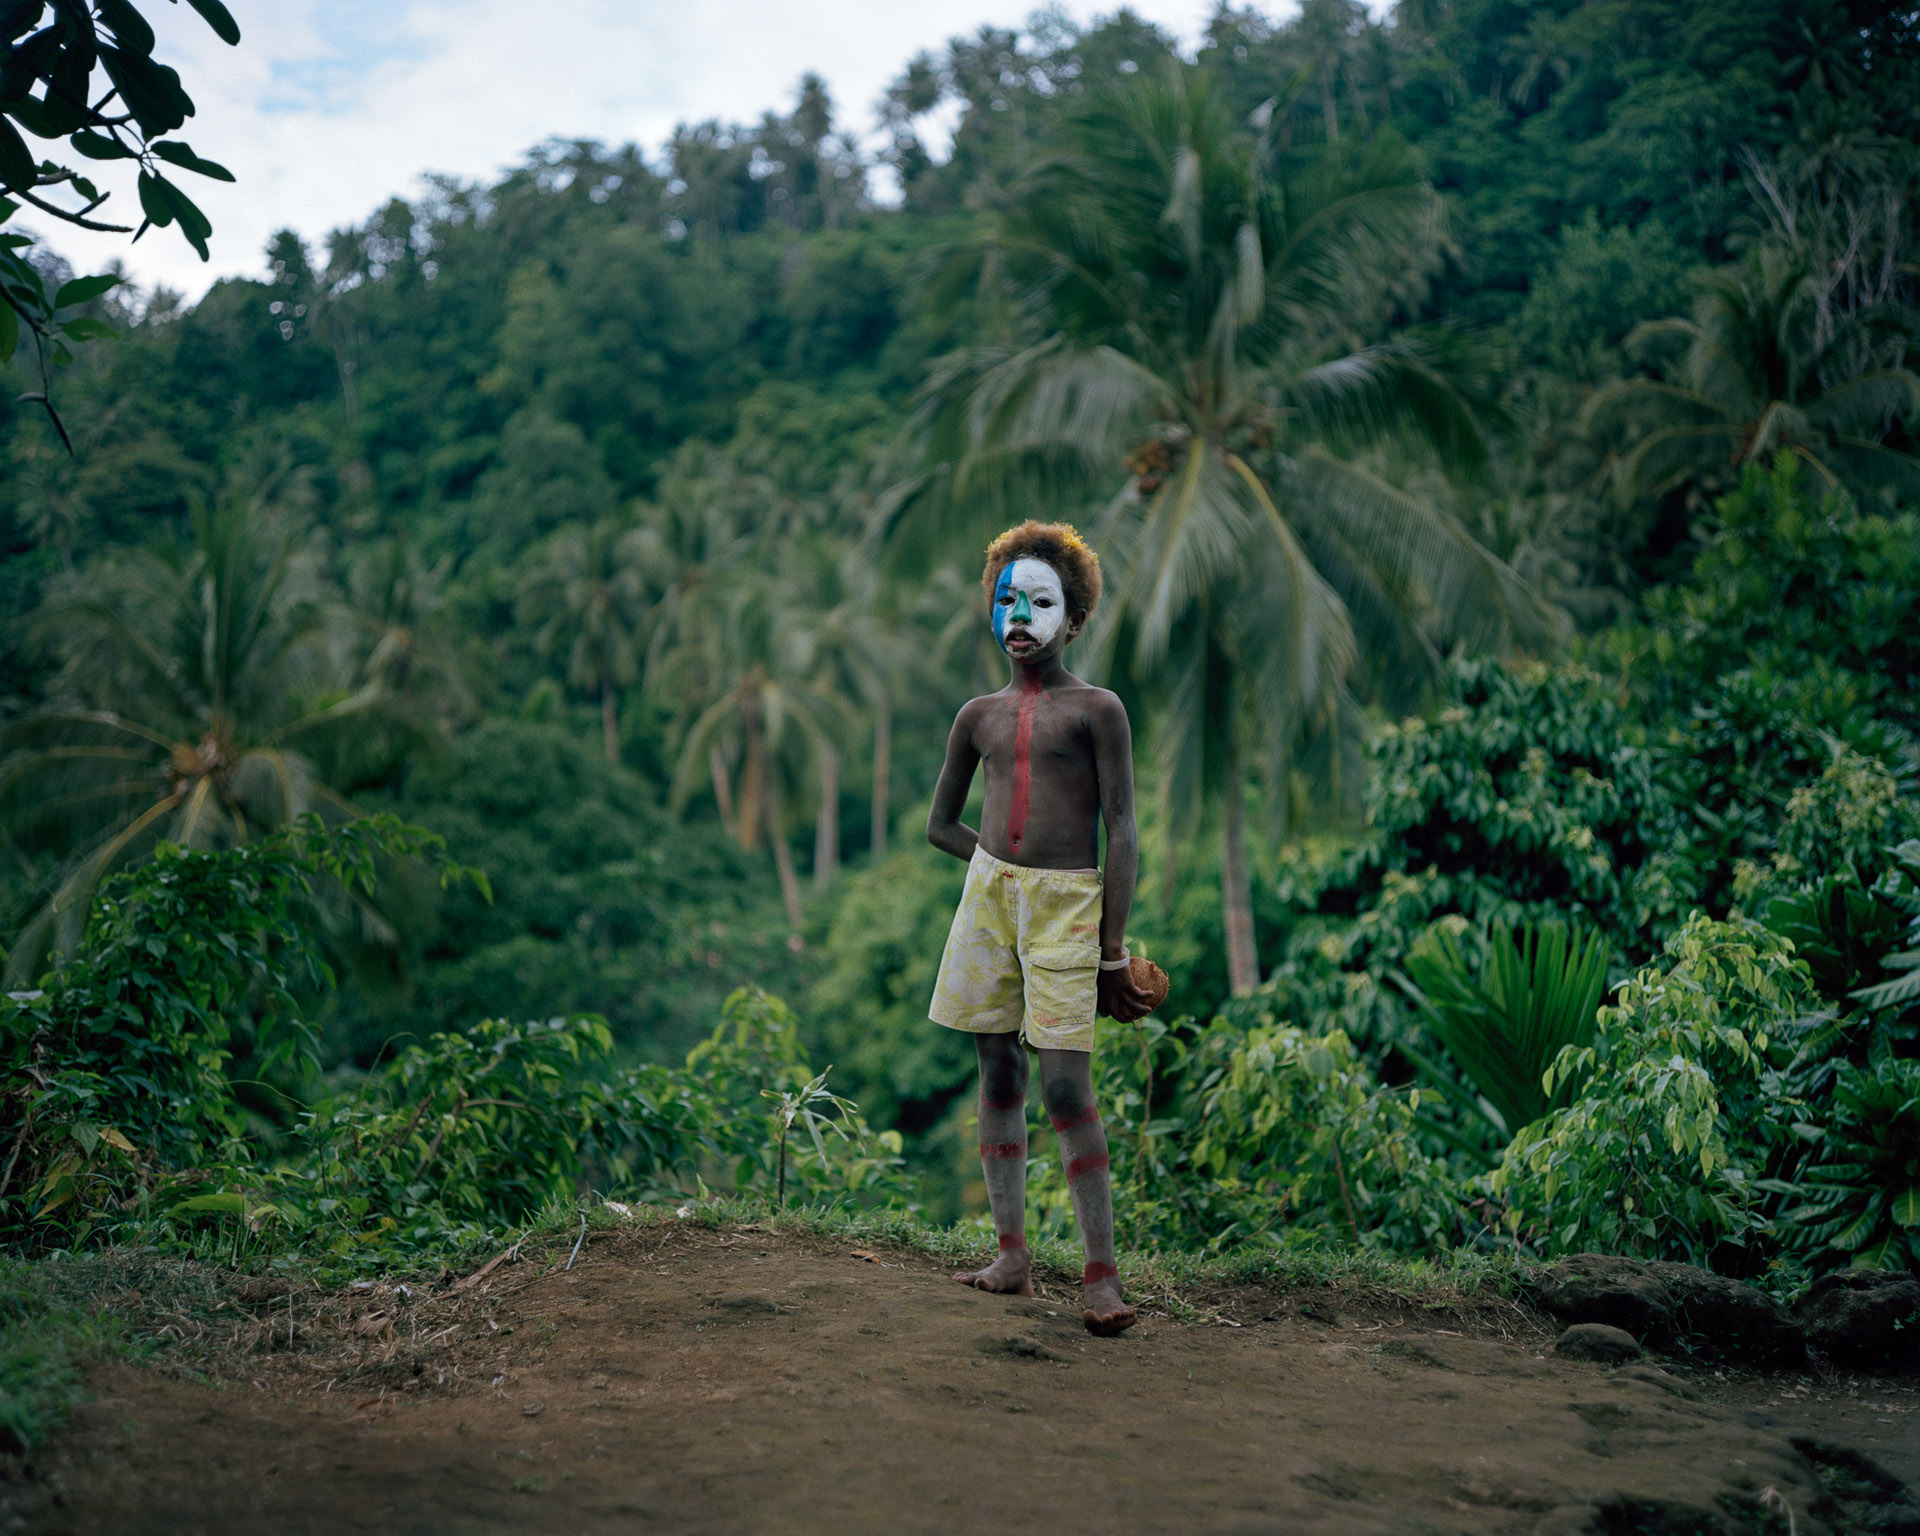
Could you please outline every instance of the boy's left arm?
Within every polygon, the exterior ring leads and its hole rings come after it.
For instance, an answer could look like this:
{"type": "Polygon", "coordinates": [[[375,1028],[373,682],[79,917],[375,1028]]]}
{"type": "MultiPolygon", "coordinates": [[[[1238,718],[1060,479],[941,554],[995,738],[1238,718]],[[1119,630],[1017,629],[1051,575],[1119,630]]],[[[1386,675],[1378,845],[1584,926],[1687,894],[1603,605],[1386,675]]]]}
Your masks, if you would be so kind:
{"type": "MultiPolygon", "coordinates": [[[[1125,951],[1125,934],[1138,871],[1138,846],[1134,812],[1130,722],[1118,697],[1106,692],[1091,712],[1094,758],[1098,776],[1102,818],[1106,829],[1106,852],[1103,876],[1103,907],[1100,936],[1102,961],[1117,960],[1125,951]]],[[[1134,984],[1128,967],[1098,973],[1098,1010],[1125,1023],[1143,1017],[1153,1009],[1149,997],[1134,984]]]]}

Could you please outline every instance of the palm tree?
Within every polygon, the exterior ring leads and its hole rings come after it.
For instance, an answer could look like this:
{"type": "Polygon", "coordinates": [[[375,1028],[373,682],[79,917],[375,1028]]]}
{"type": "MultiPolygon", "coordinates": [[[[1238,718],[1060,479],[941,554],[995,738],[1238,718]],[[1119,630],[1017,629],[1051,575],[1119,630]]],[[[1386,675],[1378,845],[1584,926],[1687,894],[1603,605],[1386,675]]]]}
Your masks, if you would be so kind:
{"type": "MultiPolygon", "coordinates": [[[[50,900],[22,931],[7,958],[10,982],[30,976],[52,948],[69,952],[80,935],[96,883],[162,841],[201,847],[235,844],[312,811],[336,819],[356,812],[316,771],[314,754],[348,736],[364,742],[372,732],[409,737],[418,732],[378,679],[351,687],[334,636],[334,616],[304,569],[290,533],[276,530],[263,495],[193,511],[191,546],[139,550],[119,564],[88,570],[55,590],[37,628],[62,661],[47,705],[14,721],[0,737],[0,813],[12,838],[53,847],[64,855],[63,874],[50,900]]],[[[384,921],[369,907],[360,916],[379,938],[384,921]]]]}
{"type": "Polygon", "coordinates": [[[790,611],[782,605],[782,584],[767,574],[741,573],[724,586],[704,591],[701,606],[710,610],[711,621],[690,626],[691,638],[663,657],[654,673],[660,693],[680,705],[683,721],[671,797],[676,808],[684,807],[703,771],[728,786],[725,802],[734,806],[734,831],[743,849],[756,850],[764,831],[771,848],[794,944],[805,916],[790,844],[791,813],[810,763],[818,765],[841,734],[845,719],[835,701],[819,691],[807,673],[810,658],[790,611]],[[731,783],[731,763],[738,763],[738,783],[731,783]]]}
{"type": "Polygon", "coordinates": [[[1229,981],[1237,992],[1257,982],[1241,790],[1248,767],[1261,769],[1278,814],[1305,741],[1337,738],[1355,716],[1347,687],[1362,656],[1382,683],[1431,677],[1445,642],[1488,643],[1548,621],[1517,577],[1448,515],[1353,462],[1356,446],[1414,436],[1454,465],[1473,465],[1483,445],[1473,413],[1444,376],[1440,350],[1402,337],[1360,347],[1342,343],[1345,321],[1421,241],[1434,205],[1399,139],[1347,140],[1301,171],[1271,180],[1263,151],[1227,117],[1198,70],[1175,65],[1167,76],[1096,94],[1065,120],[1059,150],[1029,171],[990,248],[1016,312],[1039,317],[1045,333],[952,358],[929,386],[919,420],[928,459],[946,465],[899,499],[895,528],[911,532],[928,511],[970,506],[989,519],[1013,503],[1070,508],[1103,499],[1094,526],[1111,593],[1093,637],[1096,655],[1157,704],[1160,785],[1175,832],[1191,833],[1208,805],[1220,808],[1229,981]]]}
{"type": "MultiPolygon", "coordinates": [[[[791,542],[779,562],[790,603],[788,618],[801,651],[798,666],[810,679],[812,687],[844,716],[865,715],[871,722],[871,814],[869,840],[874,859],[885,857],[888,832],[893,713],[922,667],[923,651],[914,645],[911,618],[900,614],[899,595],[918,591],[884,579],[877,554],[865,539],[848,539],[821,532],[791,542]]],[[[822,743],[819,764],[821,803],[816,835],[815,882],[821,888],[830,882],[838,866],[839,746],[831,740],[822,743]]]]}
{"type": "Polygon", "coordinates": [[[609,518],[585,527],[564,528],[548,538],[532,570],[520,604],[522,620],[538,624],[535,644],[543,656],[565,649],[568,682],[599,695],[605,760],[619,762],[618,691],[638,680],[640,632],[649,607],[639,566],[642,552],[632,530],[609,518]]]}
{"type": "Polygon", "coordinates": [[[428,567],[415,547],[402,536],[382,540],[361,552],[348,571],[348,615],[358,631],[356,679],[381,683],[409,713],[431,706],[450,721],[466,715],[473,701],[444,622],[444,588],[452,563],[447,557],[428,567]]]}
{"type": "Polygon", "coordinates": [[[1676,341],[1683,348],[1667,379],[1627,378],[1597,392],[1587,408],[1589,426],[1634,434],[1617,463],[1617,484],[1627,496],[1660,496],[1691,482],[1708,494],[1736,482],[1744,465],[1789,452],[1804,460],[1829,487],[1844,486],[1859,497],[1888,492],[1906,500],[1920,497],[1920,460],[1885,443],[1891,426],[1920,419],[1920,374],[1901,364],[1906,340],[1896,314],[1865,307],[1835,321],[1820,301],[1819,276],[1786,244],[1768,242],[1739,263],[1705,275],[1692,317],[1647,322],[1628,335],[1628,346],[1644,355],[1676,341]]]}
{"type": "MultiPolygon", "coordinates": [[[[773,497],[772,488],[753,476],[743,475],[727,456],[696,441],[681,448],[663,477],[654,503],[644,508],[633,540],[632,563],[640,579],[647,606],[642,653],[647,686],[660,695],[669,659],[680,658],[674,671],[687,672],[686,658],[712,654],[720,639],[708,631],[722,619],[723,607],[715,598],[749,551],[757,520],[773,497]]],[[[723,827],[737,830],[730,775],[723,744],[717,740],[709,745],[708,774],[723,827]]]]}

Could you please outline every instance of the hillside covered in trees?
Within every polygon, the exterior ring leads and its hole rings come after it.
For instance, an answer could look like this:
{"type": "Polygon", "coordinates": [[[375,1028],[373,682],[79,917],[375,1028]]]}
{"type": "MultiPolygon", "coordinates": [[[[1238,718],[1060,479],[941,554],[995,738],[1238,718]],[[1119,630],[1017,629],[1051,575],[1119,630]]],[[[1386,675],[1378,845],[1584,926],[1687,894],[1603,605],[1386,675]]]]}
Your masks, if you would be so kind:
{"type": "MultiPolygon", "coordinates": [[[[1193,58],[1125,11],[1083,30],[1048,12],[903,63],[874,156],[812,75],[755,124],[688,123],[663,150],[554,141],[493,186],[437,182],[313,246],[278,235],[253,279],[220,281],[197,303],[121,288],[86,309],[120,329],[54,377],[71,453],[17,385],[0,400],[0,928],[16,1004],[7,1047],[21,1063],[124,983],[141,916],[197,867],[155,849],[259,850],[261,920],[206,928],[274,960],[194,994],[227,1057],[198,1149],[143,1138],[104,1086],[6,1108],[8,1230],[54,1221],[70,1240],[166,1209],[206,1238],[224,1205],[180,1213],[168,1173],[244,1143],[219,1191],[302,1221],[466,1230],[578,1186],[657,1189],[771,1178],[758,1095],[817,1082],[860,1103],[861,1153],[798,1150],[808,1185],[955,1217],[978,1210],[968,1050],[923,1017],[961,869],[922,845],[924,811],[954,708],[1004,680],[975,585],[985,538],[1029,513],[1075,521],[1103,554],[1109,597],[1078,661],[1128,701],[1141,769],[1145,858],[1135,944],[1175,976],[1168,1009],[1102,1051],[1123,1239],[1186,1247],[1324,1236],[1412,1253],[1476,1242],[1609,1247],[1797,1277],[1852,1256],[1910,1266],[1920,1219],[1920,292],[1920,40],[1911,17],[1866,0],[1406,0],[1381,22],[1352,0],[1308,0],[1293,18],[1222,6],[1193,58]],[[351,1147],[379,1166],[344,1206],[296,1157],[351,1118],[351,1147]],[[434,833],[324,851],[326,831],[379,812],[434,833]],[[464,1114],[538,1087],[544,1129],[464,1114]],[[1484,1044],[1525,1026],[1517,1082],[1484,1044]]],[[[1064,1180],[1036,1164],[1036,1222],[1066,1223],[1064,1180]]]]}

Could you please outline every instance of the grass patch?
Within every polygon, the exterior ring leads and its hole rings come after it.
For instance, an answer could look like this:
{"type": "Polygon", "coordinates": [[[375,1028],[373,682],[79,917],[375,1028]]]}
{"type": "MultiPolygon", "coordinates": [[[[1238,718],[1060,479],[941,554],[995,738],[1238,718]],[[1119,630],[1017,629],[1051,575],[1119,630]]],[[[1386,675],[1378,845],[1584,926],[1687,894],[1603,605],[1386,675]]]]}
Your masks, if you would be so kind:
{"type": "Polygon", "coordinates": [[[84,1396],[79,1368],[86,1359],[126,1349],[129,1339],[124,1323],[102,1305],[77,1302],[66,1297],[58,1270],[76,1267],[52,1262],[30,1263],[0,1257],[0,1453],[22,1457],[34,1450],[84,1396]]]}
{"type": "MultiPolygon", "coordinates": [[[[1120,1252],[1121,1279],[1131,1295],[1152,1298],[1176,1316],[1210,1314],[1221,1292],[1247,1288],[1281,1293],[1313,1288],[1338,1292],[1367,1305],[1395,1303],[1431,1310],[1508,1306],[1521,1290],[1514,1262],[1504,1253],[1447,1250],[1431,1256],[1403,1257],[1328,1243],[1285,1249],[1250,1247],[1207,1253],[1171,1251],[1120,1252]]],[[[939,1227],[903,1211],[794,1206],[779,1211],[763,1200],[748,1198],[711,1198],[669,1206],[597,1207],[587,1218],[591,1228],[690,1221],[716,1228],[751,1223],[769,1230],[908,1251],[958,1266],[983,1263],[992,1248],[992,1230],[978,1220],[939,1227]]],[[[1076,1241],[1042,1237],[1033,1242],[1035,1275],[1056,1284],[1078,1284],[1084,1256],[1076,1241]]]]}

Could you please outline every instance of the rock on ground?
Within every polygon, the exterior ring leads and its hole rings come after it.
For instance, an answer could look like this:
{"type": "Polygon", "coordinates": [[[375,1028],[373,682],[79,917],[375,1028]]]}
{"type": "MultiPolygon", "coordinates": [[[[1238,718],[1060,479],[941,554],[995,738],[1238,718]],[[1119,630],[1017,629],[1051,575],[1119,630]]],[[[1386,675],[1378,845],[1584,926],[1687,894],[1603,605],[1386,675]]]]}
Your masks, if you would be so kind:
{"type": "Polygon", "coordinates": [[[1911,1275],[1875,1270],[1847,1269],[1820,1277],[1795,1307],[1809,1342],[1836,1362],[1852,1368],[1879,1371],[1920,1371],[1920,1281],[1911,1275]]]}
{"type": "Polygon", "coordinates": [[[1796,1367],[1805,1361],[1806,1343],[1803,1331],[1778,1303],[1757,1288],[1692,1265],[1655,1261],[1643,1266],[1665,1289],[1673,1304],[1676,1329],[1690,1348],[1715,1357],[1780,1368],[1796,1367]]]}
{"type": "Polygon", "coordinates": [[[1673,1298],[1663,1283],[1642,1264],[1623,1257],[1586,1253],[1571,1255],[1530,1277],[1538,1304],[1563,1324],[1597,1323],[1620,1329],[1651,1343],[1662,1343],[1671,1335],[1675,1311],[1673,1298]]]}
{"type": "Polygon", "coordinates": [[[1555,1341],[1554,1352],[1563,1357],[1609,1364],[1618,1364],[1637,1359],[1643,1354],[1639,1341],[1629,1332],[1609,1325],[1596,1323],[1578,1323],[1566,1329],[1555,1341]]]}

